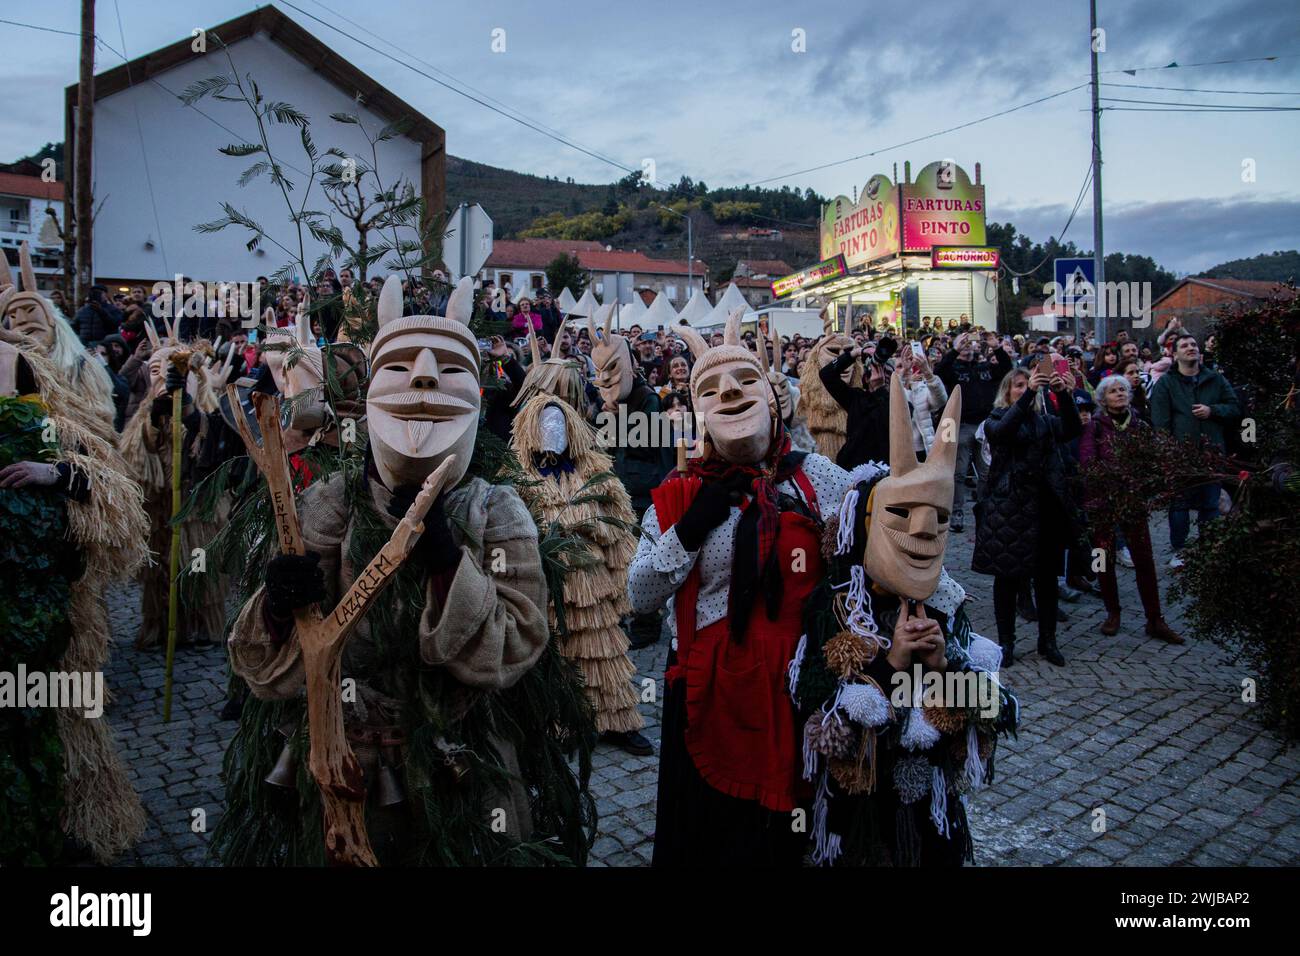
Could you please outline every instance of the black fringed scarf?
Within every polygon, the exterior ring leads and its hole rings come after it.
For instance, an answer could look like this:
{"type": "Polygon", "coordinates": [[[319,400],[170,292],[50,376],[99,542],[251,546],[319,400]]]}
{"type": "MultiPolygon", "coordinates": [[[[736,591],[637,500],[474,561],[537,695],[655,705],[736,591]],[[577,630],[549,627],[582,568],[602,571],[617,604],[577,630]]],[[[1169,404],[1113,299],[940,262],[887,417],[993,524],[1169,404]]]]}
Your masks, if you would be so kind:
{"type": "Polygon", "coordinates": [[[736,529],[733,547],[732,577],[729,588],[728,615],[732,640],[742,642],[760,588],[764,596],[765,608],[769,621],[777,617],[783,594],[783,583],[776,545],[780,521],[777,486],[793,477],[807,455],[790,451],[791,443],[784,426],[778,420],[773,446],[774,450],[762,464],[747,465],[728,462],[715,455],[705,460],[695,459],[690,462],[689,471],[704,481],[724,483],[754,498],[752,505],[743,510],[736,529]]]}

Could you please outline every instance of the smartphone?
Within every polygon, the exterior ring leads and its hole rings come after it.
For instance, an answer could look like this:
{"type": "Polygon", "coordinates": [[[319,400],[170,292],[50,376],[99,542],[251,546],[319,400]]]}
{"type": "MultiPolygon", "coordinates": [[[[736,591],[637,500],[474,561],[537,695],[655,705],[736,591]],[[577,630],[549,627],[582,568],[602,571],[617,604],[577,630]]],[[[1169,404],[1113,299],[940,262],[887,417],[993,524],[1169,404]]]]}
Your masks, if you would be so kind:
{"type": "Polygon", "coordinates": [[[1053,360],[1053,368],[1057,374],[1064,378],[1069,372],[1069,364],[1067,360],[1063,358],[1053,360]]]}
{"type": "Polygon", "coordinates": [[[920,358],[924,358],[924,349],[920,342],[913,342],[910,346],[915,357],[920,358]]]}
{"type": "Polygon", "coordinates": [[[1037,362],[1037,370],[1044,375],[1050,377],[1053,372],[1053,361],[1050,356],[1044,356],[1037,362]]]}

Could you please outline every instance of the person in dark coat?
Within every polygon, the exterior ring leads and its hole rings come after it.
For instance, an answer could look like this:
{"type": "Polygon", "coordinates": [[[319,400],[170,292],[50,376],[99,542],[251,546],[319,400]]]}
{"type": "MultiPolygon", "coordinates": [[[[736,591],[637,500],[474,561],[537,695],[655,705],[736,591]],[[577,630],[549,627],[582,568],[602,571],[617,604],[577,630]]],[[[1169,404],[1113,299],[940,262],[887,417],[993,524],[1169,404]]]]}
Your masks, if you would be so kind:
{"type": "Polygon", "coordinates": [[[864,348],[860,346],[842,352],[839,357],[821,368],[818,376],[826,390],[847,412],[845,443],[836,456],[836,464],[847,471],[869,461],[888,462],[889,450],[889,404],[888,371],[885,365],[898,347],[892,338],[882,338],[876,347],[874,354],[868,356],[866,364],[867,377],[863,388],[857,388],[845,382],[841,375],[864,354],[864,348]]]}
{"type": "Polygon", "coordinates": [[[964,531],[964,504],[967,493],[965,483],[966,474],[972,462],[981,481],[985,478],[983,460],[979,452],[976,431],[992,410],[998,384],[1012,368],[1011,355],[999,346],[982,355],[974,335],[964,334],[957,337],[952,348],[943,355],[935,370],[949,394],[960,384],[963,397],[963,405],[956,470],[956,485],[950,524],[951,532],[964,531]]]}
{"type": "Polygon", "coordinates": [[[1006,665],[1013,663],[1017,595],[1023,581],[1031,578],[1037,603],[1038,653],[1059,667],[1066,663],[1056,643],[1057,580],[1067,546],[1082,533],[1081,521],[1069,487],[1065,445],[1081,435],[1082,425],[1067,381],[1040,365],[1032,370],[1014,369],[1001,380],[993,410],[983,428],[993,457],[979,495],[973,570],[994,576],[994,611],[1006,665]],[[1057,400],[1054,408],[1048,393],[1049,387],[1057,400]]]}
{"type": "Polygon", "coordinates": [[[92,348],[108,335],[115,333],[122,324],[123,314],[112,302],[104,285],[96,284],[91,287],[86,302],[77,312],[73,323],[78,336],[87,348],[92,348]]]}
{"type": "Polygon", "coordinates": [[[504,441],[509,442],[515,410],[512,404],[517,396],[526,376],[526,371],[500,336],[492,336],[486,375],[496,378],[501,386],[484,390],[483,401],[485,408],[484,423],[491,432],[504,441]]]}

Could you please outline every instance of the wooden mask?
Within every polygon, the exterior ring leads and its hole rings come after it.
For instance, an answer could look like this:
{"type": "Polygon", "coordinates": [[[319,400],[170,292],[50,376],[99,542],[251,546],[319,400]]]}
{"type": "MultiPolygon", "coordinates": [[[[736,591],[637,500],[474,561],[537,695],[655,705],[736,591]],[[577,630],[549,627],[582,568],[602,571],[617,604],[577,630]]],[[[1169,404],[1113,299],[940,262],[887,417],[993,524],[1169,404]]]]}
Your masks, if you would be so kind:
{"type": "Polygon", "coordinates": [[[371,450],[382,481],[391,490],[403,485],[418,486],[452,452],[457,456],[445,487],[454,487],[466,473],[476,438],[480,406],[480,359],[476,338],[468,327],[473,305],[473,284],[469,276],[460,280],[449,299],[445,316],[417,315],[402,317],[403,298],[400,278],[389,275],[378,300],[378,331],[370,347],[371,378],[366,403],[371,450]]]}
{"type": "Polygon", "coordinates": [[[612,406],[625,401],[633,388],[635,372],[630,344],[626,338],[610,331],[615,308],[613,304],[596,309],[597,317],[604,319],[600,329],[592,317],[588,317],[588,333],[592,344],[591,357],[596,369],[595,383],[604,401],[612,406]]]}
{"type": "Polygon", "coordinates": [[[45,297],[39,293],[29,247],[27,242],[23,242],[19,249],[20,271],[23,286],[21,290],[14,282],[5,255],[0,251],[0,323],[6,324],[12,331],[30,337],[46,349],[53,348],[55,336],[53,307],[45,297]]]}
{"type": "Polygon", "coordinates": [[[863,566],[874,583],[901,597],[922,601],[933,595],[942,571],[954,491],[954,475],[961,416],[961,386],[954,387],[936,430],[934,443],[925,463],[919,463],[913,447],[910,413],[898,373],[890,382],[890,474],[875,485],[863,566]]]}

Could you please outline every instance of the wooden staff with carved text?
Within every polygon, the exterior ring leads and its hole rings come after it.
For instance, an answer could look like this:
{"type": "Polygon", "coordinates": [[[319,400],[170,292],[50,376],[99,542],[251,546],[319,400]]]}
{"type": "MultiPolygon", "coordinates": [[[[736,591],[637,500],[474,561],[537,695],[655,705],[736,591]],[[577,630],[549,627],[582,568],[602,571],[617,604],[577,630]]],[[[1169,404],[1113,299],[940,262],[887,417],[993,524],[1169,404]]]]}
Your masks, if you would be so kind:
{"type": "MultiPolygon", "coordinates": [[[[331,863],[370,867],[378,865],[367,835],[364,814],[365,792],[360,765],[346,738],[341,701],[341,656],[346,640],[370,604],[392,578],[424,529],[423,520],[456,461],[453,454],[426,478],[419,494],[387,542],[327,616],[316,606],[294,610],[295,635],[301,646],[306,677],[310,747],[309,768],[322,793],[326,853],[331,863]]],[[[267,480],[270,495],[282,554],[305,554],[288,463],[284,449],[278,397],[255,395],[254,404],[263,442],[260,447],[242,416],[235,420],[250,457],[267,480]]],[[[228,388],[232,405],[238,408],[238,397],[233,386],[228,388]]]]}

